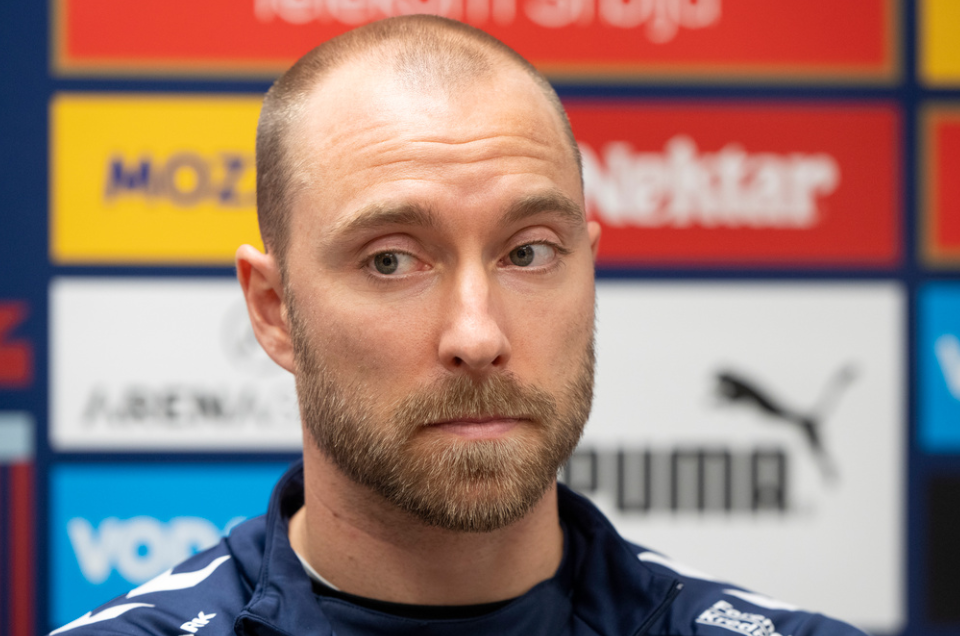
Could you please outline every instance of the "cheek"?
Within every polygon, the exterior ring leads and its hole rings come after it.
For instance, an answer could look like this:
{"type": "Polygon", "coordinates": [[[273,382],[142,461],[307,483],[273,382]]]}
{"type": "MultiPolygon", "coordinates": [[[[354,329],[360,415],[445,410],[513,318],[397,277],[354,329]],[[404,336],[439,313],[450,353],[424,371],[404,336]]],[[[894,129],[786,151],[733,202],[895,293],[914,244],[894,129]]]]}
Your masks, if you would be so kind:
{"type": "Polygon", "coordinates": [[[519,369],[531,365],[530,371],[544,379],[548,383],[560,381],[568,372],[573,373],[579,369],[578,363],[593,334],[594,297],[591,289],[554,296],[549,302],[537,302],[534,309],[528,304],[525,311],[520,311],[513,321],[514,331],[511,340],[513,345],[515,364],[519,369]]]}
{"type": "Polygon", "coordinates": [[[317,340],[323,349],[320,353],[328,365],[337,369],[342,377],[366,382],[375,381],[384,388],[410,378],[430,355],[429,330],[422,317],[426,311],[406,311],[401,308],[386,306],[370,306],[341,300],[331,303],[334,309],[317,314],[316,328],[317,340]]]}

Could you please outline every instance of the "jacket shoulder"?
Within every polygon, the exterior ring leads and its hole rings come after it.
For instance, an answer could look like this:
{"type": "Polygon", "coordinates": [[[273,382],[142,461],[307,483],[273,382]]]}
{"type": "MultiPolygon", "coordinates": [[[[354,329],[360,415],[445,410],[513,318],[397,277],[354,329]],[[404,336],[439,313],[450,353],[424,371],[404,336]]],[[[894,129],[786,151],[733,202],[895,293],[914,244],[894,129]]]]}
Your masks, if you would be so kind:
{"type": "Polygon", "coordinates": [[[263,519],[258,517],[238,526],[230,536],[211,548],[198,554],[119,597],[53,631],[49,635],[79,636],[104,635],[150,636],[188,633],[215,636],[233,633],[233,621],[250,599],[253,589],[250,571],[259,565],[256,551],[258,534],[262,536],[263,519]]]}
{"type": "Polygon", "coordinates": [[[864,636],[864,632],[851,625],[733,585],[672,561],[664,556],[634,545],[638,558],[644,566],[658,573],[673,576],[682,586],[674,601],[650,634],[688,634],[700,636],[730,636],[731,631],[752,636],[864,636]]]}

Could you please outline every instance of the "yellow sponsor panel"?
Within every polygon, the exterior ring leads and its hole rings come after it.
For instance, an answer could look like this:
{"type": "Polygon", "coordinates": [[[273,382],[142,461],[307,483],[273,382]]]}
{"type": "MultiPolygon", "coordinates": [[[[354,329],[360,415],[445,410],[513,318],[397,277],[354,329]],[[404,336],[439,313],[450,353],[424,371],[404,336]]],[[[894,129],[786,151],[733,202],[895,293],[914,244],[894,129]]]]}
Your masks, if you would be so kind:
{"type": "Polygon", "coordinates": [[[233,96],[112,96],[77,94],[58,94],[51,104],[51,257],[57,263],[168,264],[231,264],[237,247],[245,242],[261,247],[256,217],[254,152],[256,123],[261,103],[261,97],[233,96]]]}
{"type": "Polygon", "coordinates": [[[960,85],[960,0],[921,0],[919,4],[920,12],[919,26],[921,30],[920,76],[927,85],[960,85]]]}

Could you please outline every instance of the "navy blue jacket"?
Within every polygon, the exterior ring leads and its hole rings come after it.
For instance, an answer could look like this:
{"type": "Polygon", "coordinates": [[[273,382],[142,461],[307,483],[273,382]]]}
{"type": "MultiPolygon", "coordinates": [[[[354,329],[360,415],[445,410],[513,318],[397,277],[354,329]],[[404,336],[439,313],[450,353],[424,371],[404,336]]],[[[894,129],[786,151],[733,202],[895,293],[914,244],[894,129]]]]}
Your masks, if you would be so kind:
{"type": "Polygon", "coordinates": [[[556,575],[495,611],[471,619],[419,620],[386,614],[336,598],[314,594],[311,581],[290,546],[287,531],[289,517],[303,504],[303,466],[295,466],[280,480],[273,493],[267,514],[243,523],[216,546],[54,632],[68,636],[105,635],[151,635],[217,636],[231,634],[251,636],[368,635],[469,636],[485,634],[528,636],[670,636],[697,635],[730,636],[730,631],[750,636],[834,636],[863,634],[853,627],[684,570],[663,557],[625,541],[591,502],[560,486],[559,507],[566,543],[564,562],[556,575]]]}

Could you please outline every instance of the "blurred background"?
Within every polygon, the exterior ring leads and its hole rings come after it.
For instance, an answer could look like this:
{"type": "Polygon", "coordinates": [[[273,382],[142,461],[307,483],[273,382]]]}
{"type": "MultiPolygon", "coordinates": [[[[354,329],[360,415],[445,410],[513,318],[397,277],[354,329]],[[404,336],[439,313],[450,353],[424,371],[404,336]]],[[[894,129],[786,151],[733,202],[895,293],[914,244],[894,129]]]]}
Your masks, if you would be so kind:
{"type": "Polygon", "coordinates": [[[254,205],[254,133],[261,95],[282,70],[318,42],[383,16],[426,11],[464,20],[502,39],[545,71],[564,100],[583,153],[588,213],[603,225],[598,271],[598,368],[596,402],[587,433],[562,478],[598,503],[627,537],[719,579],[731,580],[789,603],[832,614],[879,634],[960,634],[960,284],[960,3],[953,0],[225,0],[56,0],[0,4],[0,596],[0,635],[43,634],[156,575],[265,509],[272,483],[299,452],[301,441],[292,378],[271,364],[253,338],[231,264],[239,243],[259,244],[254,205]]]}

